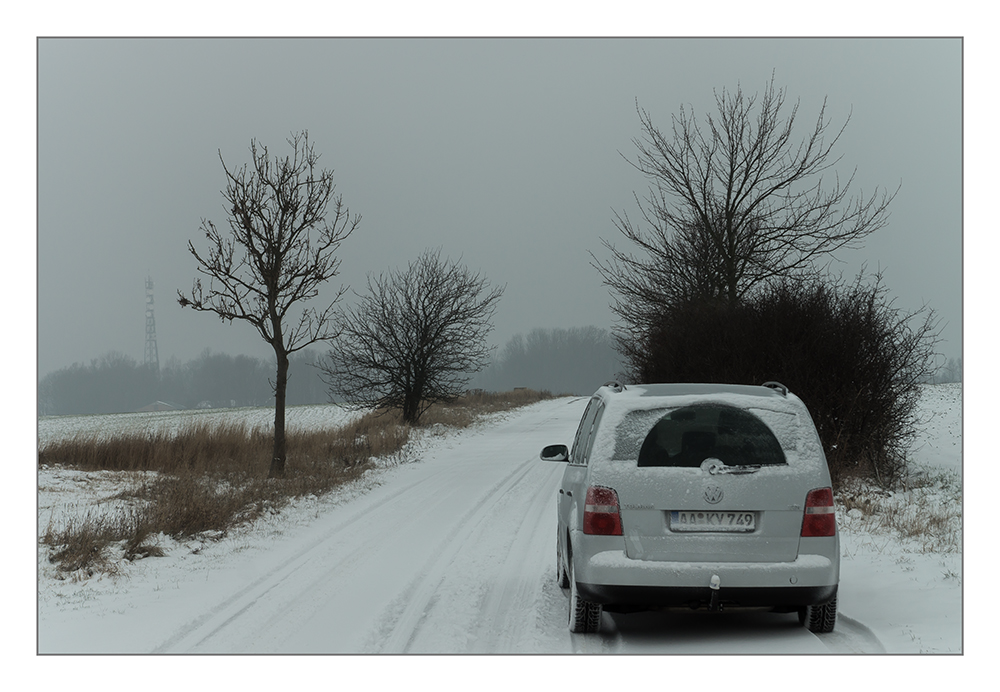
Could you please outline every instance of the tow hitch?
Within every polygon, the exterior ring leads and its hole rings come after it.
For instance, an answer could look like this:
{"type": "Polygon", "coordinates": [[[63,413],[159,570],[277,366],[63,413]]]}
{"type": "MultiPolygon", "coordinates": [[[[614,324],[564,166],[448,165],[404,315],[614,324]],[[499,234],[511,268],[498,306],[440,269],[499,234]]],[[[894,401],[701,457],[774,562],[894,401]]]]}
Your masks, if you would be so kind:
{"type": "Polygon", "coordinates": [[[722,609],[719,600],[719,591],[721,583],[721,578],[717,575],[712,575],[709,586],[711,590],[711,597],[709,605],[709,611],[714,612],[721,611],[722,609]]]}

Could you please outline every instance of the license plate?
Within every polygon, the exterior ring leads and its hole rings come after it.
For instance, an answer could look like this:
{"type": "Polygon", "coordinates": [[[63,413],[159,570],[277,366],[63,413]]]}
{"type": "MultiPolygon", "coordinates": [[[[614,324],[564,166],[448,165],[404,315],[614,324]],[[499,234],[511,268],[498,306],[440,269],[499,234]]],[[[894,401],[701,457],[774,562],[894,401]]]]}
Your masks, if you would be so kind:
{"type": "Polygon", "coordinates": [[[755,530],[757,512],[723,511],[671,511],[670,516],[670,530],[676,532],[751,532],[755,530]]]}

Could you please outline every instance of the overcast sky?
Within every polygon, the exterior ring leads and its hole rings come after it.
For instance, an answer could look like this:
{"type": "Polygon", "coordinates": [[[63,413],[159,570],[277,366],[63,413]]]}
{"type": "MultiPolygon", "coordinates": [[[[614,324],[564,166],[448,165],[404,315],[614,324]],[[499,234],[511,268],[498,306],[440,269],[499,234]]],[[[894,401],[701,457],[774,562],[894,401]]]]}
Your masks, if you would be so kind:
{"type": "Polygon", "coordinates": [[[204,349],[270,357],[270,349],[247,323],[230,324],[177,306],[176,290],[189,291],[197,270],[186,241],[205,247],[197,231],[203,217],[225,227],[220,154],[233,166],[247,161],[251,137],[283,155],[290,132],[307,129],[351,212],[362,215],[361,227],[341,246],[342,274],[333,282],[362,290],[367,273],[403,266],[427,247],[436,247],[507,288],[495,318],[494,344],[537,327],[613,326],[609,296],[587,252],[602,254],[601,237],[618,242],[612,220],[615,210],[635,214],[633,191],[644,192],[648,183],[627,164],[640,131],[636,103],[665,128],[682,103],[701,117],[714,108],[713,89],[761,91],[771,76],[799,106],[800,133],[813,124],[825,97],[833,124],[851,121],[837,148],[842,179],[856,169],[855,193],[902,186],[891,208],[890,225],[868,240],[864,250],[841,255],[844,274],[880,267],[898,307],[910,310],[928,304],[941,318],[944,357],[959,357],[962,345],[962,42],[954,39],[104,39],[40,39],[38,49],[38,375],[116,350],[142,361],[145,335],[145,277],[153,277],[159,360],[196,358],[204,349]]]}

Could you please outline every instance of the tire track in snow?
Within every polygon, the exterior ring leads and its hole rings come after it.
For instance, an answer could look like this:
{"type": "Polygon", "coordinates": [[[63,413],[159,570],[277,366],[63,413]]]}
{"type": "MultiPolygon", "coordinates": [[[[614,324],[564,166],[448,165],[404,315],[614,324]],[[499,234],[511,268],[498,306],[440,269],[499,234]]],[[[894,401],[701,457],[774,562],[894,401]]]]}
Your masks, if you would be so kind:
{"type": "Polygon", "coordinates": [[[450,531],[401,596],[394,601],[386,610],[376,632],[388,632],[378,649],[381,653],[407,653],[418,635],[429,609],[437,599],[437,592],[448,573],[449,568],[481,525],[492,517],[492,511],[504,496],[512,490],[532,469],[537,460],[529,457],[504,478],[492,486],[457,523],[454,529],[450,531]]]}
{"type": "MultiPolygon", "coordinates": [[[[552,531],[539,531],[544,516],[551,508],[551,504],[545,501],[544,495],[554,498],[553,483],[538,483],[525,501],[528,511],[522,515],[514,536],[503,556],[503,562],[482,605],[476,627],[476,651],[491,653],[514,653],[524,629],[525,617],[534,612],[534,606],[540,595],[541,585],[536,578],[525,574],[524,565],[544,563],[546,550],[555,551],[554,540],[548,540],[552,531]]],[[[563,467],[553,465],[548,474],[549,478],[556,479],[556,471],[562,472],[563,467]]]]}
{"type": "Polygon", "coordinates": [[[833,653],[851,653],[884,654],[888,652],[873,631],[861,622],[838,612],[836,625],[833,631],[818,637],[833,653]]]}
{"type": "MultiPolygon", "coordinates": [[[[281,603],[280,607],[270,606],[274,612],[264,623],[255,629],[262,635],[268,634],[273,638],[279,637],[282,632],[282,624],[288,622],[290,613],[310,609],[314,606],[309,597],[323,592],[332,582],[331,575],[335,574],[345,566],[355,562],[370,552],[370,546],[362,543],[334,561],[326,562],[320,572],[304,585],[300,583],[290,583],[293,577],[297,577],[315,557],[312,553],[275,581],[267,586],[265,590],[246,602],[223,622],[215,626],[208,632],[200,635],[200,639],[190,646],[189,650],[193,653],[206,646],[209,641],[221,634],[225,634],[234,624],[239,631],[241,622],[240,618],[253,609],[259,607],[269,594],[275,593],[275,603],[281,603]],[[298,596],[300,600],[294,600],[292,596],[298,596]]],[[[339,541],[339,535],[330,535],[329,544],[339,541]]]]}
{"type": "MultiPolygon", "coordinates": [[[[331,540],[322,553],[314,551],[314,564],[308,569],[297,570],[286,589],[278,590],[273,603],[250,604],[245,610],[254,609],[249,618],[238,622],[242,625],[250,624],[256,633],[253,640],[243,646],[256,651],[275,651],[327,653],[356,651],[337,634],[330,635],[325,625],[317,631],[312,623],[319,614],[319,621],[329,624],[343,618],[345,603],[343,597],[344,591],[358,594],[361,600],[354,603],[366,603],[363,593],[370,585],[383,590],[402,589],[407,582],[397,583],[396,579],[382,580],[387,568],[397,570],[407,547],[422,546],[426,536],[403,533],[390,535],[401,516],[407,517],[411,525],[418,527],[448,514],[449,504],[462,489],[464,479],[450,467],[432,469],[430,485],[396,498],[384,512],[369,517],[365,529],[359,532],[345,532],[331,540]],[[385,537],[376,543],[371,542],[372,535],[385,537]]],[[[377,612],[373,602],[353,614],[362,620],[377,612]]],[[[425,554],[434,554],[435,550],[425,550],[425,554]]],[[[411,491],[419,484],[410,484],[411,491]]],[[[224,644],[232,648],[233,641],[224,644]]]]}
{"type": "Polygon", "coordinates": [[[162,653],[188,650],[201,645],[231,624],[275,588],[280,585],[304,564],[309,561],[314,551],[324,544],[335,541],[342,532],[390,502],[420,486],[436,478],[430,476],[408,484],[361,510],[305,546],[279,565],[273,568],[204,614],[183,626],[151,652],[162,653]],[[206,634],[206,628],[211,628],[206,634]]]}

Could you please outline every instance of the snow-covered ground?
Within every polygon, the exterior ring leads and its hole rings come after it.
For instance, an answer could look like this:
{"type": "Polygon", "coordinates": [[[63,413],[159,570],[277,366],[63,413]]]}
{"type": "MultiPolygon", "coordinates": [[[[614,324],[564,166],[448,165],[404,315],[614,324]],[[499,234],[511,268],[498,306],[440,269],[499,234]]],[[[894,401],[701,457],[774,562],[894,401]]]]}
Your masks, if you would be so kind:
{"type": "MultiPolygon", "coordinates": [[[[206,538],[180,542],[160,537],[167,556],[126,563],[117,577],[59,578],[42,545],[38,551],[38,652],[45,653],[587,653],[697,654],[956,653],[962,653],[962,551],[927,551],[923,540],[902,538],[857,515],[839,516],[843,554],[838,629],[819,637],[798,626],[795,616],[762,612],[605,614],[600,635],[571,635],[565,627],[567,596],[554,581],[555,492],[564,466],[537,460],[542,445],[570,441],[586,400],[559,398],[495,417],[464,431],[431,431],[413,443],[405,462],[379,467],[336,495],[299,501],[285,511],[217,540],[206,538]]],[[[916,469],[962,482],[961,385],[927,386],[921,408],[928,416],[914,453],[916,469]]],[[[117,475],[43,469],[39,471],[38,530],[115,493],[117,475]]],[[[40,420],[39,439],[73,433],[81,427],[135,425],[133,417],[83,417],[40,420]]],[[[337,419],[330,407],[301,407],[302,426],[337,419]]],[[[183,414],[144,414],[143,425],[179,423],[183,414]]],[[[915,506],[913,491],[888,500],[915,506]]],[[[261,410],[226,412],[228,416],[261,417],[261,410]]]]}
{"type": "MultiPolygon", "coordinates": [[[[235,420],[249,427],[272,427],[274,420],[274,408],[243,408],[238,409],[209,409],[94,415],[48,416],[40,417],[38,423],[38,436],[40,444],[81,435],[102,437],[149,431],[166,432],[172,433],[183,427],[196,424],[213,424],[235,420]]],[[[342,425],[360,414],[340,406],[328,404],[295,406],[286,408],[286,425],[288,429],[312,430],[342,425]]]]}

